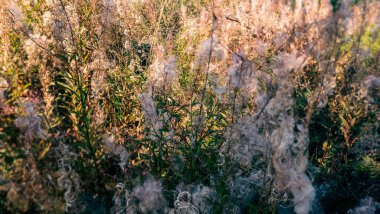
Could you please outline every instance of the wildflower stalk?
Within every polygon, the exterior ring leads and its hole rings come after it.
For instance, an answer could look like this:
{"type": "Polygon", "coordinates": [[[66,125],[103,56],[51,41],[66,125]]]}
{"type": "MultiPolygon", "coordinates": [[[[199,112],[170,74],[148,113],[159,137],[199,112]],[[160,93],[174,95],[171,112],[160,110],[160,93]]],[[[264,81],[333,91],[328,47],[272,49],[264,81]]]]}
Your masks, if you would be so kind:
{"type": "Polygon", "coordinates": [[[232,123],[233,125],[236,111],[236,103],[237,95],[239,91],[240,87],[241,77],[242,76],[244,59],[243,57],[237,54],[236,55],[240,58],[241,62],[240,69],[239,69],[240,71],[238,75],[239,75],[238,80],[237,87],[234,87],[234,94],[233,99],[232,103],[233,101],[232,114],[232,123]]]}
{"type": "Polygon", "coordinates": [[[201,92],[200,106],[199,113],[197,120],[195,133],[194,138],[193,146],[196,147],[198,147],[198,135],[200,127],[202,127],[202,118],[204,101],[206,94],[206,89],[207,89],[209,73],[212,56],[213,47],[214,39],[214,32],[216,25],[217,18],[213,12],[212,26],[211,33],[210,49],[209,49],[207,66],[206,71],[204,82],[204,85],[201,92]]]}

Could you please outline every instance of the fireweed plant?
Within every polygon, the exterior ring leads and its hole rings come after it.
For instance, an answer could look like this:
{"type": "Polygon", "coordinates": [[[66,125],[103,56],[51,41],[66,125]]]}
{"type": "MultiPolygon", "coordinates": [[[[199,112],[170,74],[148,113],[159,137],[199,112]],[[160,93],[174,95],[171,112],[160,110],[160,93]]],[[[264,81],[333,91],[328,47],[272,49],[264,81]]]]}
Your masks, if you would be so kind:
{"type": "Polygon", "coordinates": [[[0,213],[168,213],[189,214],[212,213],[378,213],[380,209],[380,30],[380,2],[375,0],[294,0],[288,1],[236,0],[0,0],[0,213]]]}

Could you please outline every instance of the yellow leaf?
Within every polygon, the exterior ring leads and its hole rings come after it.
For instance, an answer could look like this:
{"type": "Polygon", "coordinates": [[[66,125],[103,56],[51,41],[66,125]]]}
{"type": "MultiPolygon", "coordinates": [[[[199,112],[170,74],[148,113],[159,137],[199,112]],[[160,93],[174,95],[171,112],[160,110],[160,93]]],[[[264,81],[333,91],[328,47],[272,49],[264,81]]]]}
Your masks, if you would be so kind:
{"type": "Polygon", "coordinates": [[[330,146],[328,142],[324,142],[322,148],[323,151],[326,151],[330,149],[331,148],[331,144],[330,146]]]}
{"type": "Polygon", "coordinates": [[[346,120],[341,113],[340,115],[339,113],[339,116],[342,122],[342,124],[345,128],[349,130],[350,128],[350,126],[346,120]]]}
{"type": "Polygon", "coordinates": [[[356,118],[353,118],[350,122],[351,126],[354,126],[356,123],[356,118]]]}
{"type": "Polygon", "coordinates": [[[51,143],[48,143],[39,155],[38,158],[38,160],[40,160],[45,157],[45,156],[50,149],[51,145],[51,143]]]}

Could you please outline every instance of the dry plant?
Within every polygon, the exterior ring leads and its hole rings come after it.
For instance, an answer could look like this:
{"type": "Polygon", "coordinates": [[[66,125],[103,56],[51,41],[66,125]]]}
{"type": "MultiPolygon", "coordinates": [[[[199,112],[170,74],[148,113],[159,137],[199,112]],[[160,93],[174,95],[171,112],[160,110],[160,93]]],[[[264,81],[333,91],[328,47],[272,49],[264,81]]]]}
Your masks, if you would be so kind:
{"type": "Polygon", "coordinates": [[[380,2],[373,0],[298,0],[286,1],[242,0],[84,0],[0,0],[0,208],[15,213],[89,213],[279,213],[288,209],[297,214],[318,213],[374,213],[378,212],[380,169],[379,165],[380,77],[380,2]]]}

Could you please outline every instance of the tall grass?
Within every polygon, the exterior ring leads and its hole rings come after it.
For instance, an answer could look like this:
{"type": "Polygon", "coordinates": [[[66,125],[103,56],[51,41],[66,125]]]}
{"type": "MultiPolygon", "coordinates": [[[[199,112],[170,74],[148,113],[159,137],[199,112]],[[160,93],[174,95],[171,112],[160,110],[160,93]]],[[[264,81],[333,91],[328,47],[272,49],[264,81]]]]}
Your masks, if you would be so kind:
{"type": "Polygon", "coordinates": [[[269,213],[295,212],[299,214],[314,213],[376,213],[379,209],[379,168],[380,11],[380,3],[374,0],[304,1],[256,1],[108,0],[47,0],[7,1],[0,1],[0,115],[0,207],[4,212],[23,213],[269,213]]]}

